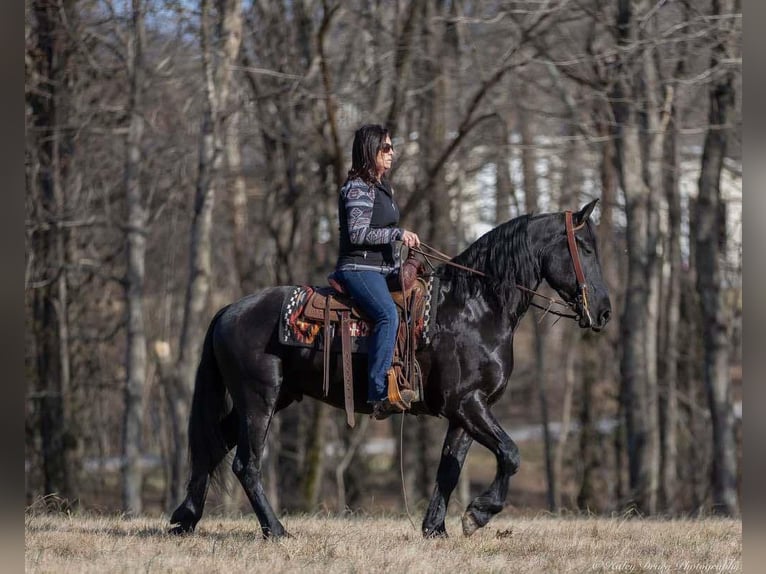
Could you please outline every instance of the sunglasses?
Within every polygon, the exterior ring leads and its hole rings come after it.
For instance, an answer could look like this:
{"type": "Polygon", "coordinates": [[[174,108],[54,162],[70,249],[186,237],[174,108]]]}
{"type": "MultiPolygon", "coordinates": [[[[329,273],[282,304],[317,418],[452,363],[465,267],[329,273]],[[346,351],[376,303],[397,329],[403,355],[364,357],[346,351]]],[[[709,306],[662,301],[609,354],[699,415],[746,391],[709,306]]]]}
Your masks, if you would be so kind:
{"type": "Polygon", "coordinates": [[[384,143],[379,148],[381,152],[385,153],[389,153],[394,151],[394,149],[393,145],[388,143],[384,143]]]}

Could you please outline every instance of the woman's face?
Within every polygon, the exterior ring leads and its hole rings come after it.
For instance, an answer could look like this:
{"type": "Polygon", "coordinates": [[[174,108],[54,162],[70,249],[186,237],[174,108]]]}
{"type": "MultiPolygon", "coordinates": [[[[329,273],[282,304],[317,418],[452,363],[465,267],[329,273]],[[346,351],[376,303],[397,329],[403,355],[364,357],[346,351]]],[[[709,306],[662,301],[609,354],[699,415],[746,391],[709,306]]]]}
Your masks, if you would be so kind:
{"type": "Polygon", "coordinates": [[[390,137],[387,135],[376,155],[376,170],[379,179],[387,171],[391,169],[394,152],[390,137]]]}

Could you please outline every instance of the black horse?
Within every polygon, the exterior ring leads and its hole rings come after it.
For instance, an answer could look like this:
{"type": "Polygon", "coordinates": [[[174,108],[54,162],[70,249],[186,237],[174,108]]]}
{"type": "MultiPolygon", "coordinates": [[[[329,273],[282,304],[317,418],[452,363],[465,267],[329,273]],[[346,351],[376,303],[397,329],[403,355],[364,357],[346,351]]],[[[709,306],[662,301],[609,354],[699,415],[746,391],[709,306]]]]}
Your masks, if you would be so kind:
{"type": "MultiPolygon", "coordinates": [[[[424,382],[424,402],[413,405],[412,413],[442,416],[449,420],[434,491],[421,528],[425,537],[446,535],[444,520],[448,503],[470,445],[474,439],[494,453],[497,461],[496,477],[488,489],[469,504],[462,518],[464,535],[470,535],[503,509],[510,477],[518,470],[520,460],[518,448],[489,409],[504,392],[513,367],[512,341],[515,329],[531,303],[532,291],[544,280],[576,311],[581,328],[603,329],[611,313],[610,299],[602,279],[593,223],[589,219],[595,200],[573,215],[575,251],[568,246],[564,213],[521,216],[490,230],[453,260],[483,273],[483,277],[448,265],[439,269],[440,283],[436,321],[431,344],[417,353],[424,382]],[[581,293],[583,274],[587,288],[587,300],[581,293]],[[577,258],[581,263],[580,282],[575,272],[577,258]]],[[[189,429],[191,472],[186,498],[171,516],[172,532],[191,532],[201,518],[211,475],[234,445],[237,449],[232,468],[241,483],[260,522],[264,537],[278,537],[287,533],[268,502],[262,483],[262,456],[273,414],[306,395],[343,409],[344,403],[340,373],[335,373],[328,397],[322,397],[322,352],[285,346],[278,343],[278,327],[283,299],[292,287],[270,287],[225,307],[216,314],[207,331],[195,384],[189,429]]],[[[354,356],[355,404],[358,412],[371,413],[366,401],[366,356],[354,356]]]]}

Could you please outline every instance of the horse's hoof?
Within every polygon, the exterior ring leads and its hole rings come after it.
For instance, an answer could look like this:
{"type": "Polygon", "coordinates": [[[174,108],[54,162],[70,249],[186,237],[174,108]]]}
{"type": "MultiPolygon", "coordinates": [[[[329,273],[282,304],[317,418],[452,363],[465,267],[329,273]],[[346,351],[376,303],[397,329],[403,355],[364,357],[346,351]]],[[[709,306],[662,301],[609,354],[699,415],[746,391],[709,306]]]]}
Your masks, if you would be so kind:
{"type": "Polygon", "coordinates": [[[271,531],[267,529],[262,531],[262,535],[264,540],[278,541],[282,539],[287,539],[294,538],[294,536],[284,529],[271,531]]]}
{"type": "Polygon", "coordinates": [[[468,512],[465,512],[462,517],[462,524],[463,534],[468,537],[475,533],[480,527],[473,515],[468,512]]]}
{"type": "Polygon", "coordinates": [[[428,529],[423,529],[423,537],[427,539],[448,538],[448,535],[445,527],[443,523],[436,527],[428,529]]]}
{"type": "Polygon", "coordinates": [[[179,535],[185,535],[193,533],[194,529],[194,525],[184,524],[177,524],[168,530],[168,534],[179,535]]]}

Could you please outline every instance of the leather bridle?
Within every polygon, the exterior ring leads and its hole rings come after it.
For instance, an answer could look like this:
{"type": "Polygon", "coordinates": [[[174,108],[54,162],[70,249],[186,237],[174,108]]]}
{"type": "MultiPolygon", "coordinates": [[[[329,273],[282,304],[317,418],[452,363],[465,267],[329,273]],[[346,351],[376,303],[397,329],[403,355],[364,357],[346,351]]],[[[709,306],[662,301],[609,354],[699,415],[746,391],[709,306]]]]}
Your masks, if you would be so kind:
{"type": "MultiPolygon", "coordinates": [[[[592,318],[590,314],[586,283],[574,234],[585,226],[585,221],[575,227],[573,223],[573,215],[572,211],[565,211],[566,236],[570,255],[574,268],[577,286],[576,302],[581,311],[580,315],[566,314],[552,310],[550,306],[554,304],[570,308],[569,304],[519,284],[515,284],[516,288],[549,301],[547,308],[530,301],[531,305],[561,317],[578,319],[582,316],[588,319],[588,326],[593,326],[592,318]]],[[[449,256],[422,242],[419,245],[429,251],[427,252],[417,248],[408,248],[412,251],[419,253],[424,256],[429,265],[434,269],[429,258],[432,258],[445,264],[482,277],[488,277],[487,274],[478,270],[452,262],[449,256]]]]}
{"type": "Polygon", "coordinates": [[[567,239],[570,255],[573,263],[577,285],[577,299],[583,314],[588,319],[588,326],[592,326],[593,323],[589,308],[589,303],[587,293],[587,286],[581,264],[578,250],[574,233],[585,225],[585,221],[576,227],[573,226],[573,216],[571,211],[565,211],[565,219],[567,239]]]}

